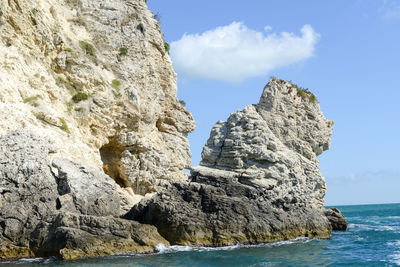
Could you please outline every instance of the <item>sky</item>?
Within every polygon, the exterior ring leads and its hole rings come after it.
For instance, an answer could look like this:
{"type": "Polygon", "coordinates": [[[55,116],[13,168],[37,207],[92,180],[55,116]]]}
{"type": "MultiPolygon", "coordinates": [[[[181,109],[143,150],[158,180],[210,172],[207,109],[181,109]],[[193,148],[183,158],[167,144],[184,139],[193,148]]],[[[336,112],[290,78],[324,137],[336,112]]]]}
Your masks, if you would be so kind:
{"type": "Polygon", "coordinates": [[[277,1],[255,0],[245,2],[229,0],[209,1],[148,0],[148,7],[160,17],[161,25],[166,40],[171,46],[171,58],[178,77],[178,98],[184,100],[187,108],[193,115],[196,122],[196,130],[189,135],[192,154],[192,166],[198,165],[201,159],[201,152],[213,125],[219,120],[226,120],[229,114],[259,101],[263,88],[271,76],[293,81],[300,86],[311,90],[317,97],[325,117],[335,122],[330,150],[319,156],[320,166],[327,183],[326,205],[344,205],[400,202],[400,80],[400,1],[380,0],[340,0],[330,1],[310,0],[306,1],[284,0],[277,1]]]}

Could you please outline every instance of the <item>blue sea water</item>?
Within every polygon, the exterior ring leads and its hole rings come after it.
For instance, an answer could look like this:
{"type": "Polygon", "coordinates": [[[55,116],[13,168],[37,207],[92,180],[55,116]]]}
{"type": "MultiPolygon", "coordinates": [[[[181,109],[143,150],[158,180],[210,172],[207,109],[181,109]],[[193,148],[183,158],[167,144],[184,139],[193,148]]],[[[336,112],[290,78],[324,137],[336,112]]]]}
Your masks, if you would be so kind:
{"type": "Polygon", "coordinates": [[[349,230],[345,232],[334,232],[330,240],[312,240],[304,238],[254,246],[238,246],[219,248],[192,248],[180,246],[173,246],[167,249],[161,249],[161,253],[149,255],[130,255],[106,257],[76,261],[63,262],[52,258],[48,259],[35,259],[23,260],[3,264],[10,266],[18,265],[22,267],[43,265],[52,266],[79,267],[104,266],[280,266],[400,266],[400,204],[384,204],[380,205],[370,205],[342,206],[338,207],[349,221],[349,230]]]}

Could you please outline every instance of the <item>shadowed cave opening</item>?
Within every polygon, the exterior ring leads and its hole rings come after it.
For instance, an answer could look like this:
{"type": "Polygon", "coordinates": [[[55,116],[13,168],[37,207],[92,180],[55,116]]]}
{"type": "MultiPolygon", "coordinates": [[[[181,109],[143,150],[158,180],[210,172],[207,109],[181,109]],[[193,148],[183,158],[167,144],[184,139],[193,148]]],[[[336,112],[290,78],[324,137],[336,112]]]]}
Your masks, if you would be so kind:
{"type": "Polygon", "coordinates": [[[109,143],[105,145],[100,148],[100,153],[101,159],[103,163],[103,171],[113,179],[119,186],[124,187],[128,187],[128,183],[121,170],[121,155],[124,150],[124,147],[118,144],[118,142],[114,139],[110,139],[109,143]]]}

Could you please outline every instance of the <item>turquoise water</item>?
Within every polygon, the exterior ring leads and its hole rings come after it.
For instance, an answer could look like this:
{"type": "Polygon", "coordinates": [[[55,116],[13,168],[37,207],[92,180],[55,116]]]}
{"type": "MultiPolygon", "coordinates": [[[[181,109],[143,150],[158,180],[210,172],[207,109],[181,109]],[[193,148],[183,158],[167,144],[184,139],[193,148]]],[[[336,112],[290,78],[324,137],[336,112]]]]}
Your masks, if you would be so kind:
{"type": "Polygon", "coordinates": [[[330,240],[310,240],[304,238],[250,247],[242,246],[228,247],[216,249],[206,248],[194,248],[175,246],[153,255],[129,256],[117,256],[77,261],[63,262],[52,259],[37,259],[21,261],[5,264],[7,266],[17,265],[22,267],[43,265],[52,266],[80,267],[101,266],[280,266],[400,266],[400,204],[385,204],[377,205],[342,206],[338,208],[342,211],[349,221],[349,232],[335,232],[330,240]]]}

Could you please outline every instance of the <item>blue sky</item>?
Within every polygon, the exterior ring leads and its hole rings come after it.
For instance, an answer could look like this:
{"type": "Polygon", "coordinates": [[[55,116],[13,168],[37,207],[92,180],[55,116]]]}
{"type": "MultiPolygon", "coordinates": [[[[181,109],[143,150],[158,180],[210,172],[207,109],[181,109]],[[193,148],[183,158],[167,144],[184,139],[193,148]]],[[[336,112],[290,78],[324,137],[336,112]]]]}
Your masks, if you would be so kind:
{"type": "Polygon", "coordinates": [[[178,97],[186,102],[196,121],[196,131],[189,135],[193,156],[192,164],[197,165],[201,158],[201,150],[215,121],[226,120],[230,113],[242,108],[246,105],[257,103],[262,91],[270,76],[291,80],[315,93],[326,117],[335,121],[331,148],[319,157],[321,169],[327,181],[326,205],[332,205],[400,202],[400,106],[400,44],[400,1],[369,0],[301,1],[277,1],[255,0],[246,2],[221,0],[217,1],[148,0],[148,6],[155,13],[159,13],[165,38],[171,45],[171,56],[178,75],[178,97]],[[225,32],[230,44],[238,42],[238,46],[224,47],[224,41],[214,50],[216,58],[222,57],[225,65],[217,66],[214,57],[199,59],[195,57],[221,36],[225,32]],[[289,56],[280,51],[281,46],[295,52],[289,56]],[[300,31],[306,24],[312,29],[305,33],[300,31]],[[204,73],[209,68],[211,74],[204,73]]]}

